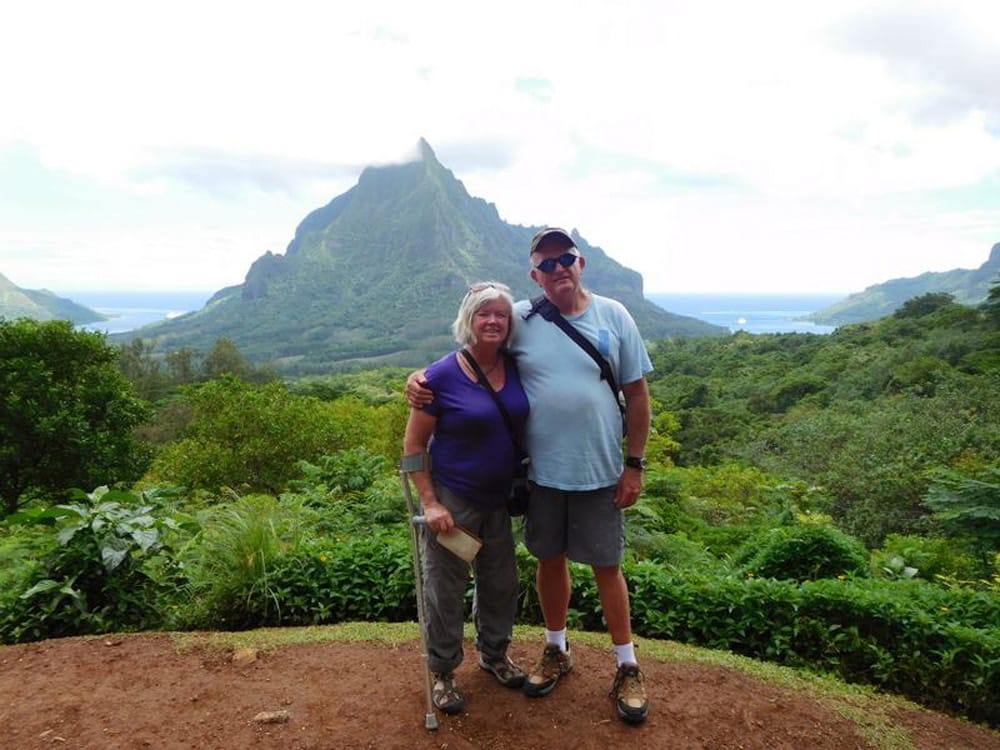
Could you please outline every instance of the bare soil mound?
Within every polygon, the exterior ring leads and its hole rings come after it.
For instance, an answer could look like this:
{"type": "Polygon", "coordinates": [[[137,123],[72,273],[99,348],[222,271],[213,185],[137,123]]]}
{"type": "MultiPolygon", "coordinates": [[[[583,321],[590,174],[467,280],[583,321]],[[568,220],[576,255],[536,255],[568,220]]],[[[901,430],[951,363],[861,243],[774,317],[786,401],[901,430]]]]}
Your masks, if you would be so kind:
{"type": "MultiPolygon", "coordinates": [[[[272,651],[243,653],[202,648],[179,652],[169,635],[143,635],[61,639],[0,648],[0,748],[15,750],[42,748],[146,749],[169,750],[184,748],[319,750],[366,748],[430,748],[452,750],[475,748],[555,749],[658,748],[841,750],[890,746],[862,735],[857,724],[813,697],[767,683],[734,670],[688,661],[642,660],[652,707],[648,721],[640,727],[628,727],[617,718],[607,693],[614,673],[609,651],[574,644],[575,670],[545,699],[528,699],[518,691],[505,689],[477,667],[473,646],[467,645],[466,660],[457,673],[466,695],[467,712],[453,717],[440,716],[437,731],[426,731],[419,643],[413,642],[394,647],[365,642],[328,642],[283,646],[272,651]]],[[[899,709],[892,714],[891,746],[938,749],[1000,750],[1000,734],[925,710],[899,709]]],[[[538,655],[538,643],[515,642],[511,655],[525,667],[538,655]]]]}

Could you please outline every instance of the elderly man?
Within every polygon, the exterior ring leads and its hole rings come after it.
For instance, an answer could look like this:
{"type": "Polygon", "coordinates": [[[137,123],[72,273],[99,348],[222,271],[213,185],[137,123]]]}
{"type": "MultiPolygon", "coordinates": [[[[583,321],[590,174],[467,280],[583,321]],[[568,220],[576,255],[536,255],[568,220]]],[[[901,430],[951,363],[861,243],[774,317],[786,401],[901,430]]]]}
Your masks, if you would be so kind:
{"type": "MultiPolygon", "coordinates": [[[[631,724],[645,720],[649,703],[632,641],[629,594],[621,568],[624,551],[624,510],[636,502],[642,489],[645,447],[651,422],[646,375],[653,369],[634,320],[621,303],[589,292],[581,283],[586,260],[566,231],[550,227],[537,232],[530,245],[531,277],[545,293],[535,305],[523,300],[514,307],[518,320],[510,346],[530,405],[526,443],[531,459],[532,492],[524,526],[526,547],[538,558],[537,586],[546,628],[546,643],[542,656],[523,683],[529,697],[547,696],[574,666],[566,633],[571,587],[568,559],[592,566],[603,610],[614,647],[617,670],[611,694],[620,717],[631,724]],[[558,311],[597,351],[589,354],[553,321],[558,311]],[[606,362],[625,399],[624,413],[594,355],[606,362]],[[622,454],[622,420],[626,427],[624,462],[622,454]]],[[[417,398],[416,375],[407,386],[411,400],[417,398]]]]}

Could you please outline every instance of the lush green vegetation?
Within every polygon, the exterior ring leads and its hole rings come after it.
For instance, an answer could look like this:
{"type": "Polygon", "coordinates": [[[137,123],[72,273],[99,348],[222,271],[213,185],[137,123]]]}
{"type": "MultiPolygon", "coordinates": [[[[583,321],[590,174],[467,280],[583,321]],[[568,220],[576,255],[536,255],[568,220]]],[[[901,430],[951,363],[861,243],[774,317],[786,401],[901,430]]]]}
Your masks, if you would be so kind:
{"type": "Polygon", "coordinates": [[[133,438],[131,431],[148,417],[147,406],[137,398],[116,365],[117,355],[100,334],[77,332],[68,321],[37,322],[28,318],[10,322],[0,319],[0,501],[5,516],[33,498],[48,502],[70,487],[92,487],[106,482],[133,481],[142,474],[150,453],[133,438]]]}
{"type": "Polygon", "coordinates": [[[944,272],[932,272],[909,278],[900,278],[872,286],[811,315],[810,319],[818,323],[839,325],[875,320],[893,313],[905,300],[939,294],[945,292],[954,295],[956,301],[968,305],[977,305],[982,303],[991,290],[990,285],[1000,272],[1000,242],[992,247],[988,260],[976,269],[955,269],[944,272]]]}
{"type": "Polygon", "coordinates": [[[742,461],[776,476],[794,478],[820,489],[820,506],[843,529],[875,548],[891,533],[934,534],[940,529],[924,499],[940,467],[972,480],[997,463],[1000,449],[1000,327],[988,313],[953,303],[947,295],[929,295],[909,301],[894,315],[876,323],[845,327],[826,337],[798,334],[759,336],[737,334],[725,339],[700,339],[659,342],[653,355],[657,370],[651,390],[660,403],[679,418],[677,465],[690,466],[742,461]]]}
{"type": "MultiPolygon", "coordinates": [[[[825,336],[788,335],[661,341],[654,344],[654,434],[644,497],[628,516],[629,556],[626,567],[637,633],[726,650],[879,686],[932,706],[1000,725],[1000,375],[1000,327],[995,304],[974,311],[935,294],[913,300],[892,317],[825,336]]],[[[401,393],[405,370],[383,369],[279,383],[229,357],[221,374],[160,363],[176,382],[153,388],[155,416],[139,432],[152,456],[143,478],[108,475],[112,489],[27,492],[0,528],[0,642],[16,642],[66,634],[149,629],[221,629],[416,618],[404,505],[394,464],[399,454],[407,411],[401,393]]],[[[588,569],[574,565],[573,627],[601,629],[599,601],[588,569]]],[[[117,353],[135,385],[117,381],[118,395],[133,400],[154,354],[135,346],[117,353]]],[[[532,558],[520,545],[521,621],[539,623],[532,558]]]]}

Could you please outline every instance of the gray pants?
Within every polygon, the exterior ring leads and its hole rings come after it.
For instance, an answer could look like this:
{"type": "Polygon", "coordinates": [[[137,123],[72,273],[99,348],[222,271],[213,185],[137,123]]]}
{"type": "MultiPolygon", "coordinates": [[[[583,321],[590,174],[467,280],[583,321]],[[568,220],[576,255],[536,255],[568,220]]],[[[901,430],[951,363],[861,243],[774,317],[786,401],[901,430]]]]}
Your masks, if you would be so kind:
{"type": "MultiPolygon", "coordinates": [[[[483,546],[471,564],[475,577],[473,616],[477,633],[476,646],[484,656],[493,657],[505,655],[511,640],[518,599],[518,580],[510,518],[505,508],[489,512],[477,509],[439,483],[435,482],[437,496],[453,515],[455,522],[464,526],[483,540],[483,546]]],[[[428,637],[428,667],[434,673],[448,673],[458,667],[463,658],[464,598],[469,578],[470,565],[440,545],[426,527],[421,527],[421,551],[424,570],[424,592],[428,637]]]]}

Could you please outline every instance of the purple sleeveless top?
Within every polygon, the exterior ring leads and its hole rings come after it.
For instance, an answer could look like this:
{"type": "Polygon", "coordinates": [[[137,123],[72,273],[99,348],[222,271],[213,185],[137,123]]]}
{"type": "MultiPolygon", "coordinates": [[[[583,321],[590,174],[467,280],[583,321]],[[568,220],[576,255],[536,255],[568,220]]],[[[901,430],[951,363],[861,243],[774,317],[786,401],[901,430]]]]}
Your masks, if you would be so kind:
{"type": "MultiPolygon", "coordinates": [[[[437,419],[429,450],[432,460],[432,476],[454,493],[481,510],[493,510],[504,506],[509,494],[517,461],[517,453],[498,407],[486,389],[466,376],[457,361],[458,355],[453,352],[430,365],[426,371],[426,379],[434,394],[434,401],[423,409],[437,419]]],[[[522,442],[529,408],[527,398],[522,388],[513,359],[508,354],[505,358],[505,385],[498,393],[522,442]]]]}

